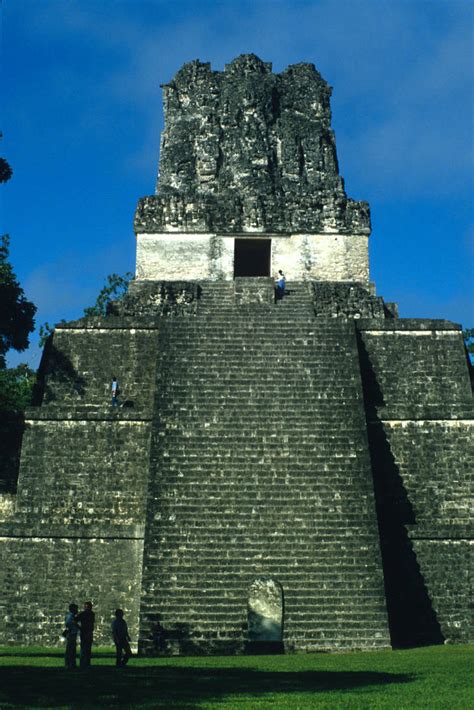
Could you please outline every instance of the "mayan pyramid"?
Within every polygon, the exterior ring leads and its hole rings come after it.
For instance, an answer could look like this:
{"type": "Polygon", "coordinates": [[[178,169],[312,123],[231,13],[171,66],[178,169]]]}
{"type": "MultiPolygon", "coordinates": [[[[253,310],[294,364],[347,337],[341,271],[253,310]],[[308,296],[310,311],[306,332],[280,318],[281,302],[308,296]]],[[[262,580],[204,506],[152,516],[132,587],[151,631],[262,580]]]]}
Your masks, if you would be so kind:
{"type": "Polygon", "coordinates": [[[111,305],[106,318],[86,318],[58,325],[43,354],[37,405],[25,413],[19,467],[5,465],[0,496],[1,578],[0,643],[56,644],[64,610],[72,600],[92,599],[97,612],[97,642],[108,643],[112,610],[122,606],[141,653],[224,653],[361,649],[473,640],[469,612],[469,464],[473,459],[471,386],[460,326],[449,321],[399,318],[396,305],[377,295],[369,274],[369,204],[348,198],[339,170],[330,109],[331,89],[312,64],[295,64],[280,73],[254,55],[241,55],[219,72],[198,60],[184,65],[163,89],[165,119],[156,194],[140,199],[136,210],[137,268],[126,298],[111,305]],[[284,298],[275,299],[274,278],[280,268],[287,275],[284,298]],[[111,376],[118,376],[121,407],[110,406],[111,376]]]}

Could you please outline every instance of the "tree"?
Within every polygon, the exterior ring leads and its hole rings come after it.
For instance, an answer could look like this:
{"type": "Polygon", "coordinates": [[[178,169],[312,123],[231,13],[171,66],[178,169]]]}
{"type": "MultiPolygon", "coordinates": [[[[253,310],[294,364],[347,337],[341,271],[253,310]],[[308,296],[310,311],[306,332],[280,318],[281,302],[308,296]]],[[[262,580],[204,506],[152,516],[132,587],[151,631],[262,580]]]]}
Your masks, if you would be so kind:
{"type": "Polygon", "coordinates": [[[11,178],[12,174],[12,170],[9,164],[5,159],[0,157],[0,183],[3,183],[7,181],[11,178]]]}
{"type": "Polygon", "coordinates": [[[22,411],[31,404],[33,389],[36,382],[36,374],[27,364],[21,364],[14,368],[8,368],[0,369],[0,410],[13,410],[22,411]]]}
{"type": "Polygon", "coordinates": [[[468,352],[471,362],[474,360],[474,328],[468,328],[463,330],[463,336],[467,352],[468,352]]]}
{"type": "Polygon", "coordinates": [[[130,281],[133,277],[132,273],[128,272],[123,276],[114,273],[106,277],[106,284],[99,293],[94,306],[84,309],[84,315],[87,317],[106,317],[109,305],[112,301],[121,299],[127,291],[130,281]]]}
{"type": "MultiPolygon", "coordinates": [[[[14,368],[6,368],[6,354],[11,348],[21,351],[27,348],[29,343],[29,335],[34,329],[34,317],[36,309],[33,303],[27,300],[9,261],[9,235],[3,235],[0,239],[0,390],[0,410],[21,410],[30,404],[32,392],[36,377],[34,372],[27,365],[22,364],[14,368]]],[[[12,170],[6,159],[0,156],[0,183],[8,182],[12,175],[12,170]]]]}
{"type": "MultiPolygon", "coordinates": [[[[132,272],[128,272],[122,276],[114,273],[106,277],[106,285],[101,289],[94,305],[83,310],[86,317],[105,317],[108,313],[109,304],[113,301],[119,301],[123,298],[127,291],[129,283],[133,276],[132,272]]],[[[42,349],[50,336],[54,333],[55,327],[46,322],[39,327],[39,345],[42,349]]],[[[59,323],[66,323],[63,318],[59,323]]]]}
{"type": "MultiPolygon", "coordinates": [[[[0,156],[0,183],[7,182],[11,177],[13,173],[11,167],[6,159],[0,156]]],[[[0,139],[4,136],[0,131],[0,139]]]]}
{"type": "Polygon", "coordinates": [[[0,302],[2,306],[0,312],[0,369],[4,369],[6,365],[6,353],[12,348],[18,351],[23,351],[29,346],[29,335],[34,329],[34,316],[37,310],[35,305],[27,299],[22,288],[19,283],[9,262],[9,235],[3,235],[0,239],[0,302]]]}
{"type": "MultiPolygon", "coordinates": [[[[6,353],[12,348],[21,351],[28,347],[28,336],[34,329],[34,317],[36,310],[34,304],[26,299],[24,292],[19,283],[8,260],[9,254],[9,235],[3,235],[0,239],[0,302],[1,306],[0,315],[0,369],[6,369],[6,353]]],[[[0,157],[0,183],[8,182],[12,175],[12,170],[7,160],[0,157]]],[[[3,135],[0,131],[0,140],[3,135]]]]}

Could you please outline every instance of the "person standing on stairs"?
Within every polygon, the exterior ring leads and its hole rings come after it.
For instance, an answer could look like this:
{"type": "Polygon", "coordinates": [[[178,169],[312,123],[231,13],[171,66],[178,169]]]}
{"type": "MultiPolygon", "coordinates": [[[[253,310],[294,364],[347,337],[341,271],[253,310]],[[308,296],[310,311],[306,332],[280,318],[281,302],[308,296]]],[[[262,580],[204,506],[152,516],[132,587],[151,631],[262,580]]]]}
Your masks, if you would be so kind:
{"type": "Polygon", "coordinates": [[[112,407],[117,407],[118,405],[118,384],[117,379],[114,375],[112,379],[111,389],[112,403],[112,407]]]}
{"type": "Polygon", "coordinates": [[[286,280],[285,276],[282,270],[279,270],[276,279],[275,278],[276,283],[275,290],[275,300],[281,300],[283,297],[285,292],[286,280]]]}

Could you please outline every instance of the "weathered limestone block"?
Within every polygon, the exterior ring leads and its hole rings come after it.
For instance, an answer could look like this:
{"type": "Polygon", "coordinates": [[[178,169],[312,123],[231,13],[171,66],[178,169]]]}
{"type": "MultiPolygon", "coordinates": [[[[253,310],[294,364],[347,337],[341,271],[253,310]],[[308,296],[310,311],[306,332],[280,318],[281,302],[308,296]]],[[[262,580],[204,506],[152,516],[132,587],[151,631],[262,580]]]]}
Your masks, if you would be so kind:
{"type": "Polygon", "coordinates": [[[472,644],[474,640],[474,635],[472,607],[472,565],[474,550],[474,542],[471,535],[471,539],[424,539],[412,538],[413,549],[426,582],[443,638],[445,643],[461,643],[472,644]]]}
{"type": "Polygon", "coordinates": [[[471,517],[473,436],[474,416],[467,365],[460,327],[445,321],[396,319],[382,322],[360,321],[360,350],[374,479],[377,501],[392,640],[397,646],[455,641],[471,642],[473,637],[467,576],[469,547],[472,542],[472,521],[471,517]]]}
{"type": "Polygon", "coordinates": [[[460,326],[449,321],[412,319],[386,319],[375,324],[371,321],[360,321],[358,325],[362,343],[362,353],[372,373],[371,384],[371,401],[377,408],[381,419],[416,419],[472,417],[472,395],[464,345],[460,326]]]}
{"type": "Polygon", "coordinates": [[[444,536],[464,538],[469,531],[471,515],[471,488],[470,471],[472,459],[474,455],[474,420],[448,420],[420,420],[384,421],[383,425],[392,454],[404,489],[411,506],[411,515],[405,520],[411,535],[429,538],[444,536]]]}

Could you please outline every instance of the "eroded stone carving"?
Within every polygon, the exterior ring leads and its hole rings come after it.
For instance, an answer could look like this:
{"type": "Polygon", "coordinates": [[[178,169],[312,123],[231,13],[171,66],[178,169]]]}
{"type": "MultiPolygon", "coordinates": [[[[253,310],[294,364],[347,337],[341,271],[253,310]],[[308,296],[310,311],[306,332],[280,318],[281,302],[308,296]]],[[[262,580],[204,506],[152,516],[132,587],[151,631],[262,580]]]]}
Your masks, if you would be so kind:
{"type": "Polygon", "coordinates": [[[315,315],[319,317],[335,317],[351,319],[368,318],[377,318],[394,317],[390,312],[386,313],[385,311],[383,298],[373,295],[359,284],[355,283],[312,282],[311,286],[315,315]]]}
{"type": "Polygon", "coordinates": [[[196,306],[199,293],[199,287],[196,283],[182,282],[148,282],[133,282],[123,300],[112,302],[109,309],[109,315],[140,317],[154,317],[179,314],[183,315],[196,313],[196,306]]]}
{"type": "Polygon", "coordinates": [[[282,589],[280,584],[273,579],[259,578],[252,583],[249,591],[248,612],[248,637],[250,641],[281,641],[282,637],[283,602],[282,589]]]}
{"type": "Polygon", "coordinates": [[[271,66],[252,54],[239,56],[222,71],[212,71],[210,65],[198,60],[185,64],[170,83],[163,86],[165,122],[161,143],[159,176],[156,195],[142,198],[138,204],[135,220],[136,232],[171,232],[175,231],[236,233],[240,232],[307,233],[332,232],[359,234],[370,234],[369,204],[348,199],[338,167],[334,134],[331,128],[330,88],[312,64],[293,64],[280,74],[273,73],[271,66]]]}

